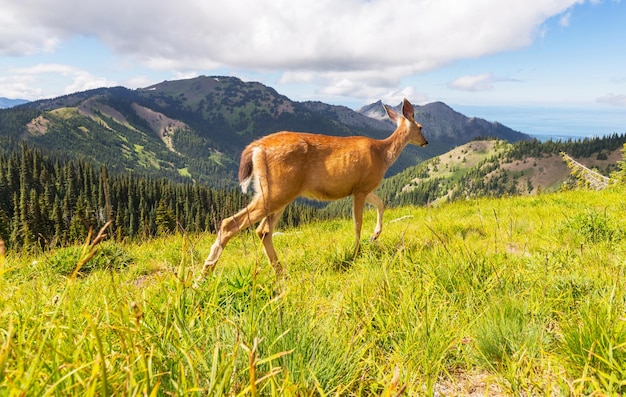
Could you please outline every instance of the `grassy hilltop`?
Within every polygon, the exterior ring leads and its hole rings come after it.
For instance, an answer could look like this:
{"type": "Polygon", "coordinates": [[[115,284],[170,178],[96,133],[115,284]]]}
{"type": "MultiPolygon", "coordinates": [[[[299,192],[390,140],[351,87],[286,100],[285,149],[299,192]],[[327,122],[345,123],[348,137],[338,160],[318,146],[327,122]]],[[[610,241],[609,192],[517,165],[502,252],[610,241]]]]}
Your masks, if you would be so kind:
{"type": "MultiPolygon", "coordinates": [[[[613,188],[601,192],[575,191],[527,197],[465,200],[434,207],[402,207],[385,212],[385,228],[378,242],[364,244],[361,256],[350,258],[353,242],[352,222],[345,220],[324,221],[281,231],[274,241],[289,278],[277,282],[255,235],[244,232],[226,247],[215,274],[195,289],[191,284],[212,244],[212,235],[176,235],[133,244],[100,243],[100,253],[84,264],[78,277],[71,276],[82,255],[79,249],[66,248],[37,257],[11,256],[0,259],[0,395],[279,395],[283,396],[456,395],[617,395],[626,393],[626,234],[625,188],[613,188]]],[[[366,213],[364,236],[374,226],[374,210],[366,213]]]]}

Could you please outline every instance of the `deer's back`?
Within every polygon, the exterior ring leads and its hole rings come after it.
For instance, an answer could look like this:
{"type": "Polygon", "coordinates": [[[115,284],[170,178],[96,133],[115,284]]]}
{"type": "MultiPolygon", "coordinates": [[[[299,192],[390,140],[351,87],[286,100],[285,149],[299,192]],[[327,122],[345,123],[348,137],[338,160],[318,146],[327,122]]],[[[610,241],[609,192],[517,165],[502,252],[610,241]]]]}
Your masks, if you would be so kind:
{"type": "Polygon", "coordinates": [[[263,151],[268,174],[274,184],[282,185],[282,189],[289,190],[303,196],[324,200],[334,200],[353,194],[358,191],[369,192],[377,187],[385,171],[380,164],[379,142],[366,137],[336,137],[306,133],[280,132],[265,137],[252,144],[263,151]]]}

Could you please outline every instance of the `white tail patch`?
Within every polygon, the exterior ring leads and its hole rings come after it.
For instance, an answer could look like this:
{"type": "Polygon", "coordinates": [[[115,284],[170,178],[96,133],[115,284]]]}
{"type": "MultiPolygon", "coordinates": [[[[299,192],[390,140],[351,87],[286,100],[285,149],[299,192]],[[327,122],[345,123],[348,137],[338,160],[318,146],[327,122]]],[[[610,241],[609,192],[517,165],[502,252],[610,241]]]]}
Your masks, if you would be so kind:
{"type": "MultiPolygon", "coordinates": [[[[257,147],[252,149],[252,153],[251,160],[252,164],[252,168],[249,176],[244,179],[240,182],[240,187],[243,193],[247,194],[253,179],[257,179],[257,181],[259,176],[255,177],[256,172],[255,171],[255,164],[259,164],[259,155],[262,154],[262,149],[257,147]]],[[[254,190],[257,191],[257,189],[254,190]]]]}
{"type": "Polygon", "coordinates": [[[240,183],[240,187],[243,193],[247,195],[248,191],[250,185],[252,181],[253,175],[251,175],[251,176],[247,178],[240,183]]]}

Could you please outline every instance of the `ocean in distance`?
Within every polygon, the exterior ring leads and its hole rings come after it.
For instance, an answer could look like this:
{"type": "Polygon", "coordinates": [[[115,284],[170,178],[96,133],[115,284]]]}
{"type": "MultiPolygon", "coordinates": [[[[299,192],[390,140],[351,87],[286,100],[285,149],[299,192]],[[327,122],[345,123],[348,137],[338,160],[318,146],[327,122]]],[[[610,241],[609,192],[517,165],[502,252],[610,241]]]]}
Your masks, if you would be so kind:
{"type": "Polygon", "coordinates": [[[626,108],[563,108],[541,107],[491,106],[461,105],[452,105],[452,108],[468,117],[478,117],[493,122],[498,122],[510,128],[530,135],[542,141],[555,140],[582,139],[586,137],[596,137],[610,135],[615,133],[620,134],[626,133],[626,108]]]}

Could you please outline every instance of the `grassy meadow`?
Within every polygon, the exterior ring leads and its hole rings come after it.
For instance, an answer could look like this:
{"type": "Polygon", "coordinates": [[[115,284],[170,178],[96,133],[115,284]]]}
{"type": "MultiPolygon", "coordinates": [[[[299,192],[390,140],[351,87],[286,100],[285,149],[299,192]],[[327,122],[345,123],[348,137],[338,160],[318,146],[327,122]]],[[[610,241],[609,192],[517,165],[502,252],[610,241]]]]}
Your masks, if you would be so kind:
{"type": "Polygon", "coordinates": [[[65,248],[30,257],[10,252],[0,259],[0,396],[136,395],[325,396],[393,396],[620,395],[626,392],[626,189],[613,188],[600,192],[575,191],[529,197],[472,200],[431,207],[389,209],[386,213],[384,231],[376,243],[365,242],[375,224],[375,210],[367,210],[361,256],[352,258],[353,232],[351,220],[332,220],[280,231],[273,240],[288,276],[278,281],[266,261],[255,233],[243,233],[228,244],[214,274],[198,285],[193,284],[215,236],[180,234],[138,243],[101,242],[97,255],[85,262],[88,247],[65,248]]]}

